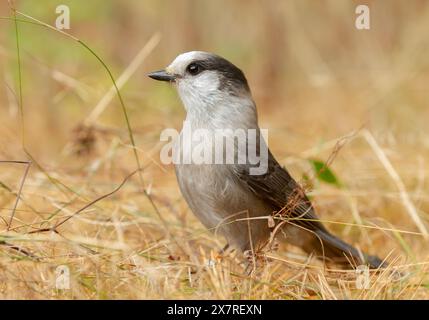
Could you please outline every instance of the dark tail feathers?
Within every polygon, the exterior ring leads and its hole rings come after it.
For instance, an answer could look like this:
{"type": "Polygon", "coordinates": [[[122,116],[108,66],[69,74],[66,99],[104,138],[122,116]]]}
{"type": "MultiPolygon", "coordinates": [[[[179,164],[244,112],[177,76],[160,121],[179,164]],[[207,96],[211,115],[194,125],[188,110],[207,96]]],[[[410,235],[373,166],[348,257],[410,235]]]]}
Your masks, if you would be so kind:
{"type": "Polygon", "coordinates": [[[345,266],[352,267],[364,264],[369,265],[371,269],[383,268],[387,266],[383,261],[376,256],[367,255],[358,251],[357,249],[324,230],[319,230],[315,232],[317,236],[315,240],[317,243],[312,243],[312,251],[315,251],[323,260],[323,256],[336,263],[339,263],[345,266]]]}

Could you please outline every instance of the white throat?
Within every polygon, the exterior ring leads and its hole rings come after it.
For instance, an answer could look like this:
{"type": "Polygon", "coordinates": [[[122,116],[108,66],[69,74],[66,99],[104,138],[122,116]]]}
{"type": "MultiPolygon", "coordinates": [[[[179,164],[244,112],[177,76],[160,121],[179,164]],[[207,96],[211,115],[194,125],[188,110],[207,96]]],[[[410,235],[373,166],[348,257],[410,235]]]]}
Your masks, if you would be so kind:
{"type": "Polygon", "coordinates": [[[243,128],[241,129],[257,128],[257,114],[255,105],[250,95],[236,96],[224,91],[218,89],[218,85],[211,84],[205,88],[204,93],[198,90],[192,90],[188,87],[182,87],[178,86],[178,91],[187,113],[186,118],[192,125],[198,128],[217,129],[234,129],[243,128]]]}

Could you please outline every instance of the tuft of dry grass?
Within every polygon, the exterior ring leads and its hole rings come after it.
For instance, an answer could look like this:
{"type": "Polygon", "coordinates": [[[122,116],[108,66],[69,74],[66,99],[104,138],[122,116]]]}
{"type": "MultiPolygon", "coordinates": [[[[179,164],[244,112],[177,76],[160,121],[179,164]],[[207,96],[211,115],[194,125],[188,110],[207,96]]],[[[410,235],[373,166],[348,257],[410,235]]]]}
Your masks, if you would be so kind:
{"type": "Polygon", "coordinates": [[[41,9],[28,0],[15,3],[18,10],[16,26],[12,10],[5,2],[0,4],[1,27],[7,32],[0,34],[0,212],[0,299],[429,299],[427,230],[429,215],[429,189],[427,181],[429,156],[428,105],[428,38],[429,4],[424,1],[371,3],[371,31],[354,30],[354,1],[316,3],[311,1],[269,1],[262,7],[258,1],[192,1],[170,2],[94,1],[94,8],[81,1],[62,1],[72,8],[72,34],[84,39],[85,48],[74,39],[41,27],[39,21],[54,21],[55,3],[50,1],[41,9]],[[329,267],[284,243],[257,258],[255,269],[248,275],[243,257],[234,252],[219,253],[226,243],[202,226],[190,212],[180,194],[172,167],[159,164],[159,133],[166,127],[180,127],[183,115],[179,101],[170,88],[151,83],[144,77],[147,71],[160,68],[180,52],[192,49],[202,49],[222,54],[240,66],[248,76],[259,111],[262,127],[270,129],[270,149],[298,180],[311,184],[310,194],[322,221],[336,234],[363,250],[386,258],[391,263],[387,269],[370,273],[369,288],[359,289],[356,282],[361,274],[329,267]],[[314,177],[309,159],[323,159],[341,181],[341,187],[322,183],[314,177]],[[70,290],[58,290],[55,285],[59,265],[70,269],[70,290]],[[124,122],[124,110],[130,118],[124,122]],[[120,88],[122,100],[116,99],[120,88]]]}

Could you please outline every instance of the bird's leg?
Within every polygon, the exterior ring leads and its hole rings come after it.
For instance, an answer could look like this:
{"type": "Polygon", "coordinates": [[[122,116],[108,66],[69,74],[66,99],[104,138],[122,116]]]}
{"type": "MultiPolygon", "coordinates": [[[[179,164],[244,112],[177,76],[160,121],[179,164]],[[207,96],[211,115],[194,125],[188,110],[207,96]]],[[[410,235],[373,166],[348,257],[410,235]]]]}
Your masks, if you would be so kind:
{"type": "Polygon", "coordinates": [[[230,246],[228,242],[224,247],[220,250],[219,255],[223,255],[226,251],[227,250],[228,250],[230,246]]]}
{"type": "Polygon", "coordinates": [[[231,247],[229,243],[228,243],[218,252],[217,257],[217,258],[221,259],[226,256],[227,256],[233,252],[234,252],[235,249],[231,247]]]}
{"type": "Polygon", "coordinates": [[[278,240],[276,239],[274,239],[270,244],[268,250],[270,252],[274,252],[278,251],[280,245],[278,240]]]}
{"type": "Polygon", "coordinates": [[[256,270],[257,265],[258,253],[251,250],[247,250],[243,252],[243,254],[246,260],[245,265],[245,274],[250,275],[256,270]]]}

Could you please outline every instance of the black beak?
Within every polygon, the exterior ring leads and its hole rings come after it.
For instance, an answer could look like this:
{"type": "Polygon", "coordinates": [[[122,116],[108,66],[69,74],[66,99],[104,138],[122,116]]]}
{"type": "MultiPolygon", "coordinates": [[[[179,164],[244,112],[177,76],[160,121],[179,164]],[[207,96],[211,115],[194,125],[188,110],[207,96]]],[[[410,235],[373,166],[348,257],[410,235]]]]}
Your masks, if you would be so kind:
{"type": "Polygon", "coordinates": [[[149,77],[156,80],[163,81],[167,81],[172,82],[175,80],[175,76],[168,73],[164,70],[158,70],[160,71],[155,71],[148,74],[149,77]]]}

